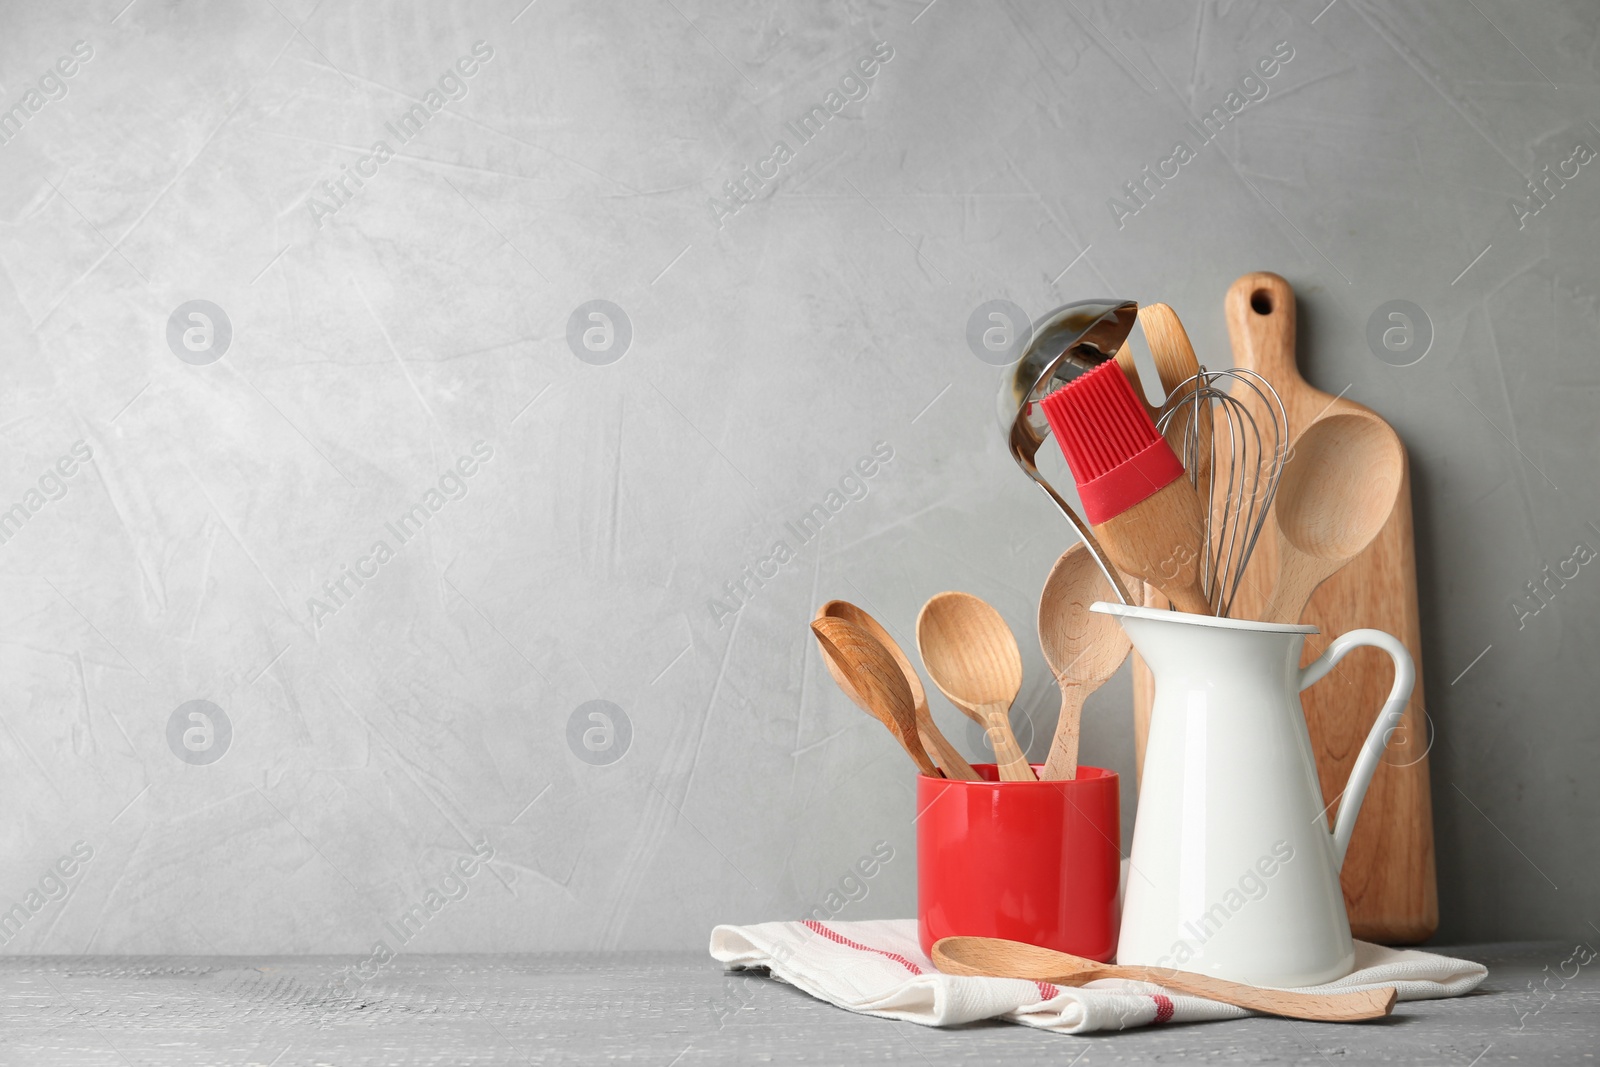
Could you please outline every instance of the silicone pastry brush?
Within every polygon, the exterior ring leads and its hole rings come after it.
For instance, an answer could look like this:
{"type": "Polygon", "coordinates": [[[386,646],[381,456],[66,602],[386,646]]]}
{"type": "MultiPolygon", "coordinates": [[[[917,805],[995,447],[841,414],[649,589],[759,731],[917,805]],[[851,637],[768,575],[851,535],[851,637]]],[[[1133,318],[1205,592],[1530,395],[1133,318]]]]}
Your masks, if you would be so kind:
{"type": "Polygon", "coordinates": [[[1041,405],[1076,482],[1085,517],[1105,553],[1115,566],[1157,588],[1181,611],[1211,615],[1212,607],[1202,588],[1202,558],[1206,550],[1203,508],[1179,460],[1159,431],[1125,375],[1115,363],[1105,363],[1044,398],[1041,405]]]}

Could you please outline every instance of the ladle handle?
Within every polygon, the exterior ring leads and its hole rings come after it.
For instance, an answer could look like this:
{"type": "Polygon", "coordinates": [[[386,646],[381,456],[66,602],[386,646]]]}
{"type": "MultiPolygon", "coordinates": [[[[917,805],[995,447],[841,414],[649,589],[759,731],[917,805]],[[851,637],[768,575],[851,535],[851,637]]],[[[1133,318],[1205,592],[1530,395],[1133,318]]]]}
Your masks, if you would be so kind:
{"type": "Polygon", "coordinates": [[[1388,697],[1361,749],[1340,799],[1338,813],[1332,830],[1336,865],[1342,865],[1365,794],[1392,733],[1399,726],[1415,682],[1414,662],[1404,644],[1386,632],[1374,629],[1358,629],[1347,632],[1334,640],[1320,657],[1301,671],[1299,689],[1303,691],[1327,675],[1342,658],[1354,648],[1365,646],[1376,647],[1386,652],[1394,662],[1395,675],[1388,697]]]}
{"type": "Polygon", "coordinates": [[[1142,603],[1142,598],[1136,601],[1122,581],[1117,569],[1109,564],[1096,536],[1085,522],[1030,463],[1024,466],[1025,472],[1046,494],[1072,524],[1109,583],[1120,602],[1127,605],[1142,603]]]}

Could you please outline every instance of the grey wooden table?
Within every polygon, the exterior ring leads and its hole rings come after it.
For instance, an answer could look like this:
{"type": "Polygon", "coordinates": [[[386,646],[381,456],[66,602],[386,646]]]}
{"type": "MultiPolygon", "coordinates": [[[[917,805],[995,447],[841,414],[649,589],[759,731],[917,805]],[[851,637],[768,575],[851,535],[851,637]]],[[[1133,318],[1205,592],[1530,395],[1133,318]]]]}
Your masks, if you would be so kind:
{"type": "Polygon", "coordinates": [[[358,961],[342,957],[19,957],[0,960],[0,1063],[29,1067],[52,1064],[201,1065],[430,1065],[618,1063],[668,1065],[780,1063],[1081,1064],[1085,1067],[1130,1063],[1417,1063],[1485,1067],[1501,1064],[1594,1064],[1600,1049],[1600,960],[1566,980],[1560,973],[1570,945],[1521,944],[1460,947],[1451,952],[1489,964],[1491,975],[1477,994],[1454,1000],[1399,1005],[1396,1016],[1376,1025],[1316,1025],[1261,1018],[1076,1038],[999,1023],[940,1030],[852,1015],[767,978],[728,974],[703,954],[671,953],[400,957],[352,996],[330,996],[328,987],[358,961]]]}

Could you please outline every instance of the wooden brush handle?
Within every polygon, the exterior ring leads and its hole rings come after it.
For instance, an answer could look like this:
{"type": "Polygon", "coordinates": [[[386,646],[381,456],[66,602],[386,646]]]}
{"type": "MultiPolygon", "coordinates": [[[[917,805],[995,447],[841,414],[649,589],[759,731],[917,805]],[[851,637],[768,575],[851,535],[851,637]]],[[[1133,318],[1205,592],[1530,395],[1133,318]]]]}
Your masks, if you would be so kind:
{"type": "Polygon", "coordinates": [[[1193,487],[1181,476],[1133,506],[1093,528],[1104,552],[1118,568],[1155,587],[1181,611],[1211,615],[1211,606],[1201,589],[1200,571],[1205,538],[1201,505],[1193,487]]]}

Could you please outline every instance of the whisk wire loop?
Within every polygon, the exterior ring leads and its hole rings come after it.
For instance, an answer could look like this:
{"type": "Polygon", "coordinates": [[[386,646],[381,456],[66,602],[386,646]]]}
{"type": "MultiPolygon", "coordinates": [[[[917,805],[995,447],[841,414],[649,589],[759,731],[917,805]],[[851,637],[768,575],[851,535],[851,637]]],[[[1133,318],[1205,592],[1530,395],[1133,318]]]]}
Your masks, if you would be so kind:
{"type": "Polygon", "coordinates": [[[1217,616],[1228,616],[1246,568],[1264,530],[1286,458],[1287,417],[1280,395],[1261,374],[1242,368],[1212,371],[1200,366],[1198,373],[1173,388],[1157,417],[1157,428],[1166,435],[1176,418],[1183,418],[1175,442],[1189,479],[1205,506],[1205,545],[1200,568],[1202,589],[1217,616]],[[1264,415],[1259,421],[1252,409],[1264,415]]]}

